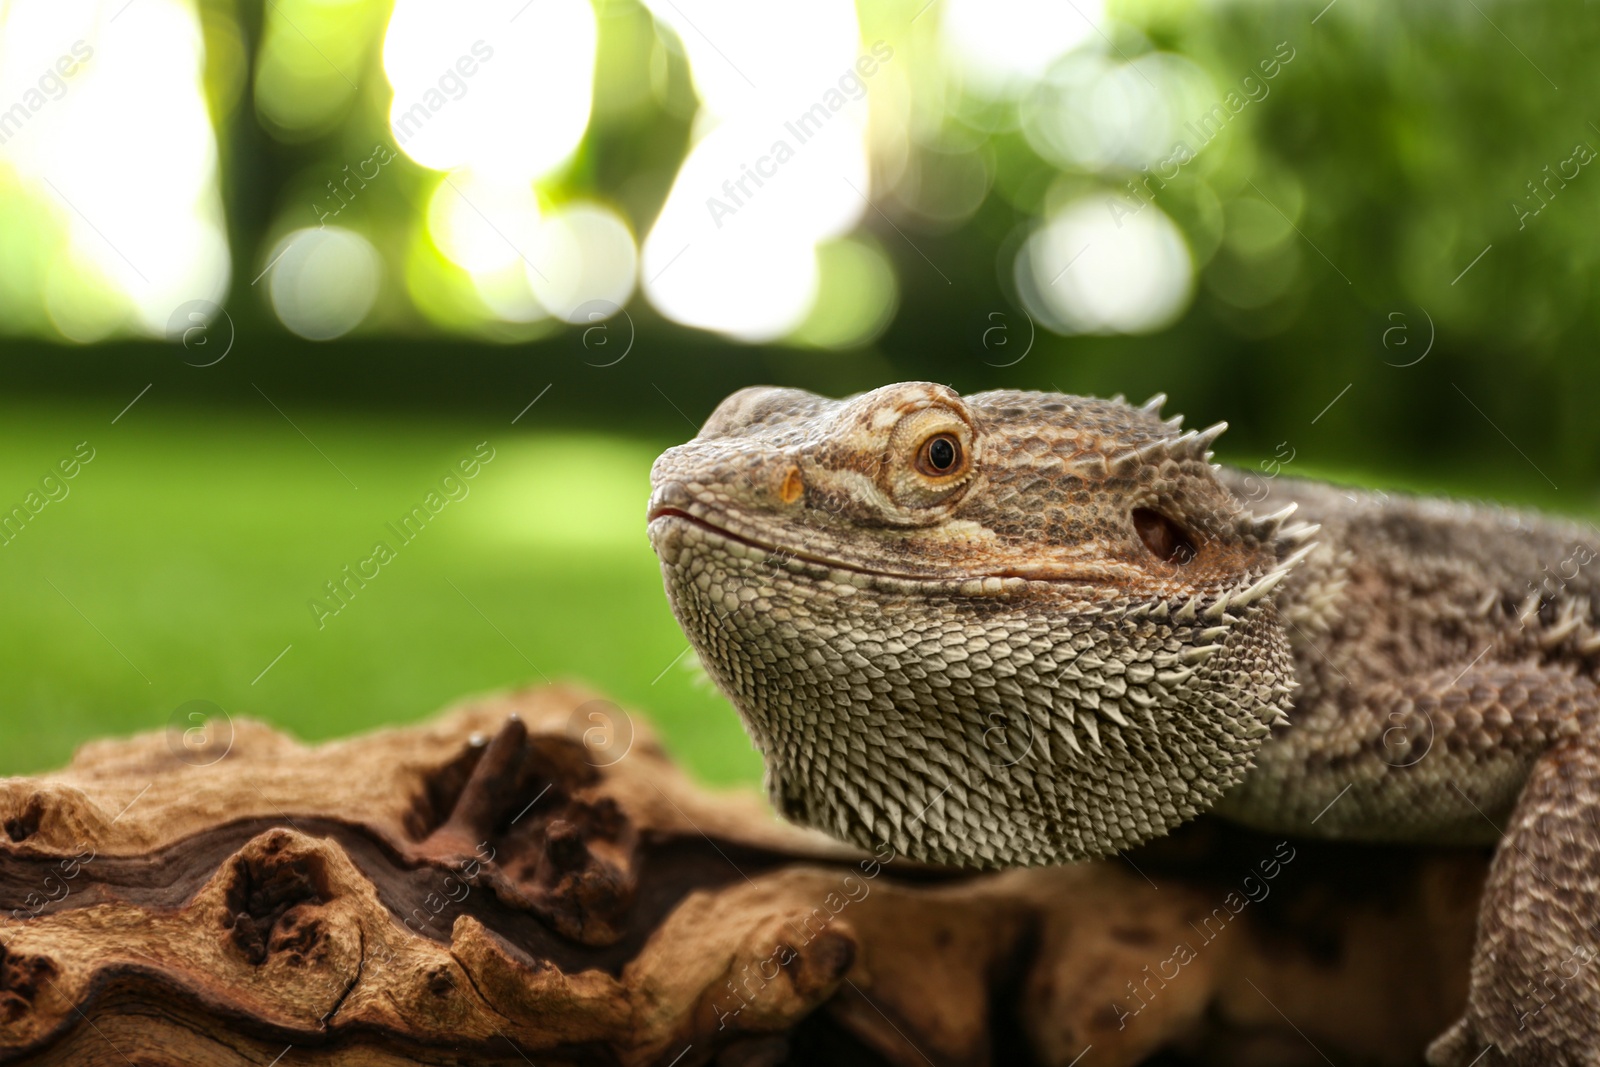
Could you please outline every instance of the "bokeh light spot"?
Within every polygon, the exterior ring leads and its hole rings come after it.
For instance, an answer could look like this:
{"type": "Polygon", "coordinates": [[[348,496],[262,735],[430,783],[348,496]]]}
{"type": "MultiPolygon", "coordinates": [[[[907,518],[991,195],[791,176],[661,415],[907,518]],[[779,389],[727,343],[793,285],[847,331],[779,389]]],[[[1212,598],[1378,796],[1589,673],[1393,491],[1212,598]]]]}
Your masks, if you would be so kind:
{"type": "Polygon", "coordinates": [[[381,270],[378,254],[368,240],[352,231],[336,227],[300,229],[284,237],[272,251],[268,292],[275,312],[288,329],[310,340],[329,340],[349,332],[366,317],[378,295],[381,270]]]}
{"type": "Polygon", "coordinates": [[[1030,314],[1057,333],[1120,334],[1148,333],[1170,324],[1186,308],[1193,290],[1193,262],[1178,228],[1154,203],[1125,213],[1118,198],[1096,194],[1069,203],[1029,236],[1018,254],[1014,270],[1019,292],[1030,314]]]}
{"type": "Polygon", "coordinates": [[[440,180],[427,206],[428,231],[436,246],[453,263],[472,273],[496,272],[520,263],[531,253],[542,217],[533,189],[527,180],[509,179],[493,180],[464,169],[440,180]]]}
{"type": "Polygon", "coordinates": [[[124,330],[160,335],[173,308],[190,299],[222,300],[231,274],[217,179],[217,147],[203,88],[204,44],[194,6],[175,0],[150,0],[126,7],[112,3],[9,5],[0,9],[0,166],[15,177],[0,182],[0,195],[23,198],[44,221],[28,229],[46,245],[35,253],[36,270],[26,283],[57,331],[72,340],[94,340],[124,330]],[[152,147],[152,116],[159,116],[159,166],[147,163],[152,147]]]}
{"type": "Polygon", "coordinates": [[[597,300],[617,309],[626,304],[633,293],[637,269],[637,255],[631,229],[614,211],[596,204],[579,203],[553,211],[538,229],[534,252],[527,267],[527,281],[539,301],[554,315],[570,323],[591,321],[578,309],[597,300]]]}
{"type": "Polygon", "coordinates": [[[1216,90],[1207,75],[1188,59],[1167,53],[1150,53],[1125,63],[1088,51],[1074,54],[1055,65],[1020,105],[1023,133],[1038,154],[1059,166],[1098,169],[1119,166],[1134,169],[1146,166],[1161,179],[1175,176],[1185,156],[1193,157],[1217,131],[1205,125],[1207,106],[1216,102],[1216,90]],[[1181,141],[1187,152],[1177,149],[1181,141]]]}
{"type": "Polygon", "coordinates": [[[500,0],[470,4],[447,4],[429,0],[396,0],[384,43],[384,67],[394,92],[390,110],[390,130],[404,152],[423,166],[443,170],[466,167],[507,178],[535,179],[558,167],[577,149],[590,119],[597,40],[596,15],[587,0],[500,0]]]}
{"type": "Polygon", "coordinates": [[[1033,82],[1059,57],[1095,35],[1097,25],[1103,18],[1102,0],[941,0],[938,10],[943,48],[969,90],[991,96],[1013,95],[1033,82]]]}

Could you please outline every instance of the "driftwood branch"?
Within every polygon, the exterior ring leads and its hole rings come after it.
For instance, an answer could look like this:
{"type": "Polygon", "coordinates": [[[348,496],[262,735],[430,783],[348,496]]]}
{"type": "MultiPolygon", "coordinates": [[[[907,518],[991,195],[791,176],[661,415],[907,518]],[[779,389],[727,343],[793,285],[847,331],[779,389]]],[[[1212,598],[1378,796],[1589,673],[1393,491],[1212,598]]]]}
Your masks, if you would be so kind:
{"type": "Polygon", "coordinates": [[[1075,1064],[1097,1067],[1142,1063],[1411,1064],[1462,1005],[1476,900],[1487,862],[1483,851],[1403,850],[1281,841],[1203,821],[1127,861],[981,876],[920,867],[886,849],[863,855],[780,823],[750,794],[714,794],[692,784],[621,710],[582,691],[556,687],[472,702],[428,724],[309,747],[249,720],[88,745],[58,774],[0,781],[0,1061],[34,1064],[662,1064],[1075,1064]]]}

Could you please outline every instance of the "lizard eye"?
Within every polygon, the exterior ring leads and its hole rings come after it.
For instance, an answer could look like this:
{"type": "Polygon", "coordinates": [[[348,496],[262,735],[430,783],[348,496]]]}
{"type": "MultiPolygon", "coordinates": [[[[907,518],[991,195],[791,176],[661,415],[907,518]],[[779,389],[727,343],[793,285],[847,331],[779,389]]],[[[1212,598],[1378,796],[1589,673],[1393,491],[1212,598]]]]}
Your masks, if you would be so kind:
{"type": "Polygon", "coordinates": [[[969,486],[981,458],[981,445],[964,410],[941,404],[921,407],[904,414],[889,433],[878,474],[878,482],[896,506],[908,508],[931,508],[950,504],[961,497],[969,486]]]}
{"type": "Polygon", "coordinates": [[[1196,549],[1191,539],[1177,523],[1159,512],[1146,508],[1135,508],[1131,515],[1135,531],[1147,549],[1156,557],[1166,564],[1185,565],[1196,556],[1196,549]]]}
{"type": "Polygon", "coordinates": [[[955,436],[947,433],[942,433],[931,437],[922,443],[918,451],[917,466],[925,474],[936,477],[947,475],[961,466],[963,457],[961,444],[955,436]]]}

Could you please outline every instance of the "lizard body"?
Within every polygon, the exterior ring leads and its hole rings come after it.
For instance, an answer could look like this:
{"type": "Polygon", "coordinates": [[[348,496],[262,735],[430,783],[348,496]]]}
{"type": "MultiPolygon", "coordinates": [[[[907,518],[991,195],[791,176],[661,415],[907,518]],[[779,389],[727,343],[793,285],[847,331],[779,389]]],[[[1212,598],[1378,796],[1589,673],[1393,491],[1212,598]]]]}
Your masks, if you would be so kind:
{"type": "Polygon", "coordinates": [[[1483,897],[1467,1013],[1429,1052],[1434,1064],[1463,1067],[1493,1046],[1503,1063],[1600,1063],[1600,865],[1600,688],[1600,539],[1592,528],[1517,511],[1352,490],[1282,476],[1270,482],[1210,463],[1217,428],[1188,434],[1151,404],[1002,390],[963,398],[943,386],[904,382],[839,402],[791,389],[746,389],[725,400],[692,442],[667,451],[655,465],[649,527],[674,611],[710,674],[735,704],[766,762],[768,793],[785,816],[869,849],[881,841],[922,860],[994,868],[1089,859],[1135,846],[1206,810],[1267,830],[1352,839],[1445,843],[1500,842],[1483,897]],[[1538,1013],[1527,995],[1557,962],[1585,961],[1538,1013]]]}

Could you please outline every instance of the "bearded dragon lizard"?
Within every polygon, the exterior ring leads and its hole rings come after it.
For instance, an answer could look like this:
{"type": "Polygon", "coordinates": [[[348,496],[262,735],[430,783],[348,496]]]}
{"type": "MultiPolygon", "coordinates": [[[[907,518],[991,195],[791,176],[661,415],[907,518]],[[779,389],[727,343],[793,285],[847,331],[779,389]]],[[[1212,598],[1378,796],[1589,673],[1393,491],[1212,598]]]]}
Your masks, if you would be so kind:
{"type": "Polygon", "coordinates": [[[723,401],[692,442],[667,450],[654,465],[648,526],[674,612],[710,675],[736,707],[765,761],[767,792],[784,816],[865,848],[883,841],[919,860],[982,868],[1061,863],[1107,856],[1140,844],[1205,811],[1279,833],[1383,842],[1498,843],[1483,894],[1465,1015],[1427,1050],[1435,1067],[1600,1063],[1600,842],[1600,576],[1586,567],[1600,551],[1594,528],[1499,508],[1362,491],[1279,476],[1270,490],[1288,505],[1258,516],[1245,472],[1213,464],[1210,446],[1226,424],[1195,433],[1148,404],[1009,390],[962,396],[940,384],[900,383],[840,401],[782,388],[746,388],[723,401]],[[1582,963],[1552,996],[1549,975],[1580,958],[1582,963]]]}

